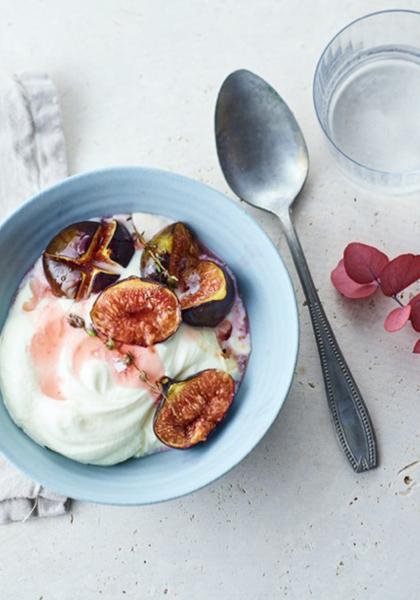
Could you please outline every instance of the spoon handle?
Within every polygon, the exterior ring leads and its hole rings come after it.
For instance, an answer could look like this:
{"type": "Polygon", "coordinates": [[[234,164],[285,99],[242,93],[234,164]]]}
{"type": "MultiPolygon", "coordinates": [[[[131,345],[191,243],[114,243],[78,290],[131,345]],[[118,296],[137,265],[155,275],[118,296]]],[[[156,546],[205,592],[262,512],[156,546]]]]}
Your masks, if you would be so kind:
{"type": "Polygon", "coordinates": [[[359,390],[343,356],[323,308],[312,278],[289,211],[279,216],[307,301],[320,357],[329,408],[338,440],[353,469],[357,472],[366,471],[377,466],[377,456],[375,436],[370,417],[359,390]]]}

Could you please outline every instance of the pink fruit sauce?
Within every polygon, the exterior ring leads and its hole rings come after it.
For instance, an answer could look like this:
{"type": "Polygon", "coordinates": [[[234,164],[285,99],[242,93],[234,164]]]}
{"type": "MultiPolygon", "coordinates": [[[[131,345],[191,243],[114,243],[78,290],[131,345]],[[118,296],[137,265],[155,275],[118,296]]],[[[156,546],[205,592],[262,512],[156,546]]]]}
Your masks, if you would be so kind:
{"type": "Polygon", "coordinates": [[[136,365],[145,372],[151,383],[156,383],[160,378],[164,376],[164,370],[162,362],[158,353],[153,346],[145,348],[137,346],[123,344],[119,349],[111,350],[107,349],[99,338],[83,336],[83,332],[77,331],[76,333],[82,333],[82,337],[73,348],[72,355],[72,373],[78,377],[85,362],[93,358],[104,360],[111,366],[111,372],[114,379],[118,384],[131,388],[138,388],[149,389],[146,383],[139,378],[139,371],[132,365],[125,365],[123,359],[126,354],[131,354],[136,365]]]}
{"type": "Polygon", "coordinates": [[[30,351],[40,387],[44,394],[55,399],[60,400],[65,399],[57,369],[57,364],[62,348],[64,337],[65,322],[63,316],[52,306],[48,311],[49,315],[37,330],[32,339],[30,347],[30,351]]]}
{"type": "MultiPolygon", "coordinates": [[[[59,361],[65,350],[71,357],[71,371],[77,378],[85,362],[92,359],[98,359],[106,361],[110,366],[112,375],[116,383],[131,388],[150,389],[148,385],[140,379],[138,370],[132,365],[125,365],[123,359],[127,354],[131,354],[136,365],[145,372],[150,382],[155,384],[164,374],[164,369],[159,354],[153,346],[146,348],[124,344],[117,349],[111,350],[106,347],[100,338],[87,336],[84,330],[72,328],[67,321],[67,314],[55,302],[48,302],[42,311],[39,326],[31,341],[30,351],[39,384],[44,394],[56,400],[62,400],[66,399],[64,388],[59,372],[59,361]]],[[[29,311],[34,310],[41,300],[46,295],[41,283],[34,279],[31,285],[34,295],[29,301],[25,303],[24,310],[29,311]]]]}
{"type": "Polygon", "coordinates": [[[52,296],[51,289],[49,285],[44,277],[35,277],[31,280],[30,285],[32,296],[28,301],[24,302],[22,306],[23,310],[28,312],[32,311],[36,309],[41,300],[47,296],[52,296]]]}

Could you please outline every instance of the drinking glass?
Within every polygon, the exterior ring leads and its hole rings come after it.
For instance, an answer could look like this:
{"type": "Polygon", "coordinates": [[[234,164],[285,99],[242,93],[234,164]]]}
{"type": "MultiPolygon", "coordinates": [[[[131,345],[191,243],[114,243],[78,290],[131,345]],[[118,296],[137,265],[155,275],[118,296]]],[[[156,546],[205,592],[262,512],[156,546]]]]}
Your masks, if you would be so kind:
{"type": "Polygon", "coordinates": [[[420,12],[408,10],[386,10],[361,17],[343,28],[329,43],[320,57],[315,73],[313,85],[313,97],[316,114],[331,149],[342,169],[357,181],[390,193],[402,193],[411,192],[420,188],[420,12]]]}

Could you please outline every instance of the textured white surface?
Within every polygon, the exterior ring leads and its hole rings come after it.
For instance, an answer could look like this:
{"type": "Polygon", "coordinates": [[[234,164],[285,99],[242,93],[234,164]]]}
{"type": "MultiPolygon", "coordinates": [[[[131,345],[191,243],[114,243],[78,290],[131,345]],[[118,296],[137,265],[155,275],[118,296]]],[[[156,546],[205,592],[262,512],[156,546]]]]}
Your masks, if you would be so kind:
{"type": "MultiPolygon", "coordinates": [[[[95,598],[154,598],[256,600],[271,598],[339,600],[418,598],[419,470],[398,471],[420,457],[419,427],[420,399],[420,362],[409,353],[415,336],[408,331],[391,335],[383,333],[382,322],[389,303],[381,298],[364,304],[349,304],[337,297],[329,282],[329,273],[347,242],[356,239],[379,244],[389,252],[420,251],[419,224],[420,206],[415,199],[383,198],[357,188],[338,172],[326,150],[311,104],[311,82],[316,60],[327,41],[343,24],[366,12],[390,7],[386,1],[308,0],[140,1],[64,2],[25,0],[1,1],[0,54],[7,70],[38,68],[50,72],[60,90],[71,172],[114,164],[136,163],[172,169],[199,179],[229,194],[217,163],[212,132],[214,102],[221,80],[233,69],[246,66],[271,81],[292,107],[306,136],[311,154],[311,174],[297,213],[297,224],[315,279],[339,339],[368,404],[377,429],[381,463],[376,472],[355,476],[339,451],[331,429],[314,341],[300,289],[298,293],[302,328],[301,353],[293,388],[278,420],[260,445],[239,467],[218,482],[191,496],[162,505],[132,509],[76,504],[72,516],[0,528],[0,594],[2,600],[89,600],[95,598]],[[403,483],[407,473],[415,481],[411,486],[403,483]]],[[[277,243],[281,237],[272,218],[256,216],[277,243]]],[[[420,2],[394,0],[394,6],[417,8],[420,2]]],[[[291,265],[282,240],[278,245],[291,265]]]]}

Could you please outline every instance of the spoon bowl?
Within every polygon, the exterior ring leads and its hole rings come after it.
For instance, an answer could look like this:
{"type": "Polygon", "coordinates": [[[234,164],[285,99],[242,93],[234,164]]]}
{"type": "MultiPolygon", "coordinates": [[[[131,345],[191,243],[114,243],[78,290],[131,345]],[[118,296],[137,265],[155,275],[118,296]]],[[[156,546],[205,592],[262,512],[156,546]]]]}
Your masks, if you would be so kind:
{"type": "Polygon", "coordinates": [[[309,159],[307,147],[299,126],[293,114],[287,105],[278,95],[274,89],[261,78],[247,70],[240,70],[231,74],[223,84],[218,97],[215,120],[217,145],[220,163],[226,179],[230,186],[242,199],[255,206],[276,214],[292,204],[304,185],[309,169],[309,159]]]}

